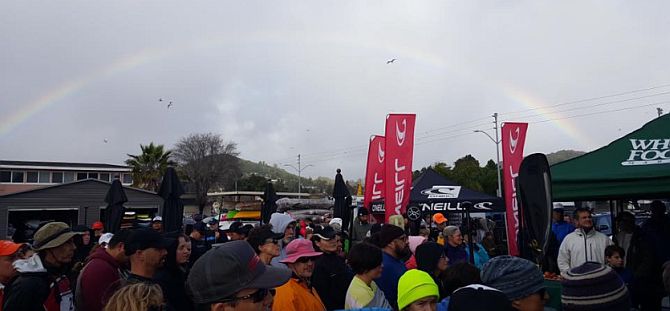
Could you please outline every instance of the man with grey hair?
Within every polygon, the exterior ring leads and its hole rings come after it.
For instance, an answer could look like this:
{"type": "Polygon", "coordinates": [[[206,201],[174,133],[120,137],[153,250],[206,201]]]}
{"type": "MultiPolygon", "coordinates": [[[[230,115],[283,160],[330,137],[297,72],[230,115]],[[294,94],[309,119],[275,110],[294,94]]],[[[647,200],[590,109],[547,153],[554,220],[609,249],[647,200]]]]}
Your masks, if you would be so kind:
{"type": "Polygon", "coordinates": [[[445,249],[445,253],[447,256],[451,265],[464,262],[468,262],[467,254],[460,229],[456,226],[448,226],[444,229],[443,233],[446,238],[445,249]]]}

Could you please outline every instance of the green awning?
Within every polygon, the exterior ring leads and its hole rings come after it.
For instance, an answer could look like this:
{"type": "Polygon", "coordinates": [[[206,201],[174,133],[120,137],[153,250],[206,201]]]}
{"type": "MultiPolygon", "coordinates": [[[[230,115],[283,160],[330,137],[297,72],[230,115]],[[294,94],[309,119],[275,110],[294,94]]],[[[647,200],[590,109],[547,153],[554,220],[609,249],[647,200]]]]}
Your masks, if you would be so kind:
{"type": "Polygon", "coordinates": [[[575,158],[555,164],[551,168],[553,195],[554,201],[593,200],[656,198],[670,198],[670,115],[666,114],[649,122],[639,129],[616,140],[604,147],[575,158]]]}

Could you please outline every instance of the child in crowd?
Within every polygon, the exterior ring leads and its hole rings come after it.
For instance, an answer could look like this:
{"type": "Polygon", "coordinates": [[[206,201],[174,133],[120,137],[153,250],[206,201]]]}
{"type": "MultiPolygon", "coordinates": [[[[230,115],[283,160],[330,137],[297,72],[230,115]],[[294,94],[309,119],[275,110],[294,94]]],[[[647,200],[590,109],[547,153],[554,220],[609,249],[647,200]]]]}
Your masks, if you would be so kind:
{"type": "Polygon", "coordinates": [[[633,274],[631,270],[624,267],[625,250],[621,247],[616,245],[610,245],[605,248],[605,257],[607,265],[611,267],[619,276],[623,280],[624,284],[628,287],[629,292],[633,291],[632,290],[631,286],[633,282],[633,274]]]}

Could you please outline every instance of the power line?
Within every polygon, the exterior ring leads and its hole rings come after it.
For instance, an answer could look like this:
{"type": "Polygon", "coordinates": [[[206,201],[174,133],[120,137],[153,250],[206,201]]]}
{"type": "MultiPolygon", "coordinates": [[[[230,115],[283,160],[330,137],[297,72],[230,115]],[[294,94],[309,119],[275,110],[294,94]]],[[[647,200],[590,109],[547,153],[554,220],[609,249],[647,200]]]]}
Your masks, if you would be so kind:
{"type": "Polygon", "coordinates": [[[543,107],[538,107],[527,109],[500,113],[500,115],[504,115],[520,113],[539,109],[543,109],[562,106],[591,101],[620,96],[632,94],[662,88],[669,87],[670,84],[661,85],[645,88],[622,92],[614,94],[605,95],[583,99],[572,101],[565,102],[543,107]]]}
{"type": "Polygon", "coordinates": [[[602,111],[570,116],[566,117],[554,118],[536,121],[530,122],[528,123],[540,123],[558,120],[574,118],[588,116],[601,114],[608,113],[617,112],[636,109],[650,106],[666,104],[670,103],[670,101],[665,101],[659,102],[654,103],[628,107],[616,109],[602,111]]]}
{"type": "MultiPolygon", "coordinates": [[[[589,109],[602,106],[616,104],[624,102],[633,101],[653,97],[665,95],[670,95],[670,91],[665,92],[649,95],[637,97],[625,99],[613,101],[600,103],[591,105],[576,107],[560,110],[552,111],[548,111],[545,113],[557,113],[573,111],[580,110],[589,109]]],[[[544,113],[537,113],[535,114],[531,114],[522,116],[514,117],[517,119],[532,118],[544,115],[544,113]]]]}

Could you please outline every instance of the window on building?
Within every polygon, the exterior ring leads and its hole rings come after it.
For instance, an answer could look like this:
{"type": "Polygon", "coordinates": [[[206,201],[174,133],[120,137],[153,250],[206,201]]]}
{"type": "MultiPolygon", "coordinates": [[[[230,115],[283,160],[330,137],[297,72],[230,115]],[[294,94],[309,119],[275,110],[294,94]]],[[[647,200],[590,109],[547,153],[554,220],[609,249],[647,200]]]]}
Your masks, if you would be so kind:
{"type": "Polygon", "coordinates": [[[52,183],[63,183],[63,173],[61,172],[52,172],[51,179],[52,177],[52,183]]]}
{"type": "Polygon", "coordinates": [[[98,179],[99,174],[96,172],[89,172],[88,174],[88,178],[93,179],[98,179]]]}
{"type": "Polygon", "coordinates": [[[38,181],[38,172],[34,171],[28,171],[26,175],[26,182],[29,183],[37,183],[38,181]]]}
{"type": "Polygon", "coordinates": [[[63,175],[63,182],[67,183],[69,182],[73,182],[74,180],[74,172],[64,172],[63,175]]]}
{"type": "Polygon", "coordinates": [[[24,182],[24,178],[25,172],[21,171],[12,171],[12,183],[22,183],[24,182]]]}
{"type": "Polygon", "coordinates": [[[40,171],[39,173],[39,177],[38,182],[41,183],[50,183],[50,172],[48,171],[40,171]]]}
{"type": "Polygon", "coordinates": [[[108,173],[100,173],[99,179],[103,181],[109,182],[110,180],[110,174],[108,173]]]}
{"type": "Polygon", "coordinates": [[[84,172],[85,173],[77,173],[76,176],[76,180],[83,180],[88,178],[88,174],[84,172]]]}
{"type": "Polygon", "coordinates": [[[0,171],[0,182],[7,183],[11,182],[11,171],[0,171]]]}
{"type": "Polygon", "coordinates": [[[123,174],[123,176],[122,183],[125,184],[132,184],[133,181],[132,178],[131,174],[123,174]]]}

